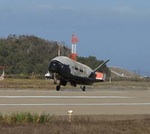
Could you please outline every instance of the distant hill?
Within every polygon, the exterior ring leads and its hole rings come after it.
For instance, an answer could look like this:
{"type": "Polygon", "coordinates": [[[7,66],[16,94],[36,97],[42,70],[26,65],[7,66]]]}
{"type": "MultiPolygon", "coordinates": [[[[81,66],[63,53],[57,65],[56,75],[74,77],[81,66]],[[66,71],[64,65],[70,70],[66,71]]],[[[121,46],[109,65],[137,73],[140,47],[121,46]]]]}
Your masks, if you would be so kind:
{"type": "Polygon", "coordinates": [[[125,78],[133,78],[142,77],[138,75],[137,74],[130,71],[126,70],[122,68],[116,67],[109,67],[109,70],[110,68],[112,78],[120,77],[125,78]]]}
{"type": "Polygon", "coordinates": [[[48,66],[50,61],[53,57],[57,56],[58,50],[58,43],[61,47],[60,46],[61,52],[61,54],[67,56],[70,54],[70,49],[63,44],[59,43],[55,41],[49,41],[39,38],[35,36],[22,35],[18,36],[14,35],[10,35],[6,38],[1,38],[0,41],[0,66],[5,66],[9,67],[5,70],[6,72],[6,74],[32,74],[30,73],[39,74],[46,74],[44,73],[48,70],[48,66]]]}

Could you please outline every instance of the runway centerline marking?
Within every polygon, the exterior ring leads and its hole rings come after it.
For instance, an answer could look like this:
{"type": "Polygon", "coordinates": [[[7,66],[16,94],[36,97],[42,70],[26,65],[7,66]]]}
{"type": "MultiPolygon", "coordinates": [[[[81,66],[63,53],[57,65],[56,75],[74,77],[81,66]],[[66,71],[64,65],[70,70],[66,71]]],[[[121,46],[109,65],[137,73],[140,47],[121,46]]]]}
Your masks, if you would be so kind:
{"type": "Polygon", "coordinates": [[[0,98],[11,99],[24,99],[28,98],[29,100],[29,98],[34,99],[32,98],[39,99],[37,98],[42,99],[123,99],[130,98],[134,98],[136,97],[121,96],[0,96],[0,98]]]}
{"type": "Polygon", "coordinates": [[[150,103],[45,103],[37,104],[33,103],[35,104],[0,104],[0,106],[149,106],[150,104],[150,103]]]}

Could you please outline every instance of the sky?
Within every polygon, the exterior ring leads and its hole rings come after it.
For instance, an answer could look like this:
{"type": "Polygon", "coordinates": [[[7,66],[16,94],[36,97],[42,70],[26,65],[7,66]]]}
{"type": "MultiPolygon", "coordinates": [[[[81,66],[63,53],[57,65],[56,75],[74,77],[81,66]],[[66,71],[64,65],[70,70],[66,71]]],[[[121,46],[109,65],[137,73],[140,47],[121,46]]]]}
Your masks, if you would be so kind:
{"type": "Polygon", "coordinates": [[[110,59],[110,62],[106,65],[120,67],[131,71],[139,73],[142,75],[150,76],[150,59],[149,61],[150,53],[150,0],[73,0],[8,0],[0,0],[0,37],[4,38],[11,34],[22,35],[34,35],[47,40],[54,41],[65,42],[67,46],[71,48],[71,36],[74,31],[79,39],[77,46],[77,54],[84,57],[93,56],[100,60],[110,59]]]}

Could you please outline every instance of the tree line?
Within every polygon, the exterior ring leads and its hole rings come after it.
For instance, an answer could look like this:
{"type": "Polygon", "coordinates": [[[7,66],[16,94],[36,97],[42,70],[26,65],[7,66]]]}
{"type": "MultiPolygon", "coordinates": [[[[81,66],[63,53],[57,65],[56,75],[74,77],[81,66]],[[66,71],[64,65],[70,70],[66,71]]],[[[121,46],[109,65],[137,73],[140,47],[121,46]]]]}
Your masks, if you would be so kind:
{"type": "MultiPolygon", "coordinates": [[[[6,38],[1,38],[0,41],[0,66],[2,67],[6,67],[5,72],[8,74],[18,74],[18,75],[22,74],[26,75],[35,74],[44,75],[48,70],[48,66],[51,59],[57,56],[58,52],[58,47],[60,46],[61,55],[68,56],[70,55],[71,50],[66,45],[58,43],[59,42],[45,40],[35,36],[31,35],[32,36],[24,35],[18,35],[20,36],[14,35],[10,35],[6,38]]],[[[96,57],[90,56],[88,58],[82,57],[78,57],[78,61],[85,64],[90,66],[91,68],[95,68],[98,64],[102,62],[102,61],[97,60],[96,57]]],[[[109,74],[109,69],[105,66],[103,70],[99,70],[109,74]]]]}

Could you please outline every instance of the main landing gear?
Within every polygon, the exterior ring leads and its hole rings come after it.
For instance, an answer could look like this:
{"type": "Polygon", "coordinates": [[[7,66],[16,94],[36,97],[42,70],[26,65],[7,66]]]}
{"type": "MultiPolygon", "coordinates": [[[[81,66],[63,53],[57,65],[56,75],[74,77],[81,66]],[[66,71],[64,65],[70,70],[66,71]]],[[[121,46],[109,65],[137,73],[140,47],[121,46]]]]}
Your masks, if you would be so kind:
{"type": "MultiPolygon", "coordinates": [[[[81,86],[79,87],[83,90],[81,91],[85,91],[86,89],[86,87],[85,86],[81,86]]],[[[56,87],[56,91],[59,91],[60,89],[60,85],[57,85],[56,87]]]]}
{"type": "MultiPolygon", "coordinates": [[[[54,79],[54,84],[56,84],[56,91],[59,91],[61,87],[62,84],[64,86],[68,83],[66,81],[54,79]]],[[[81,84],[80,89],[81,87],[82,91],[85,91],[86,90],[86,86],[83,85],[83,87],[81,84]]],[[[77,85],[72,85],[75,86],[77,85]]]]}
{"type": "Polygon", "coordinates": [[[86,87],[85,86],[81,86],[79,87],[83,90],[81,91],[85,91],[86,89],[86,87]]]}

